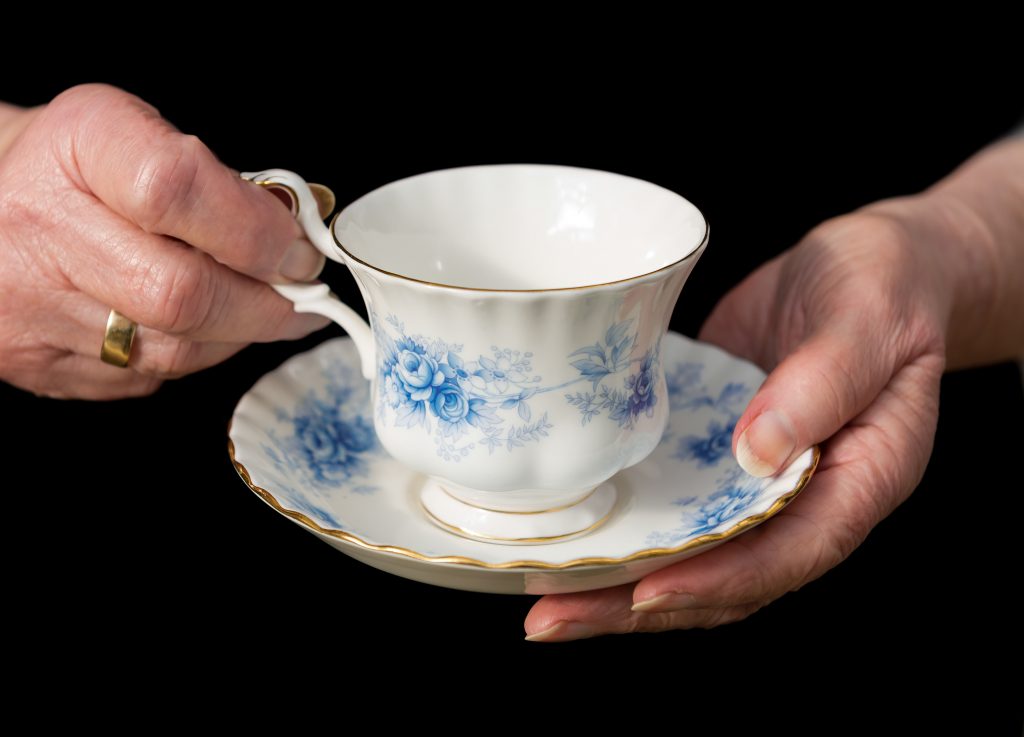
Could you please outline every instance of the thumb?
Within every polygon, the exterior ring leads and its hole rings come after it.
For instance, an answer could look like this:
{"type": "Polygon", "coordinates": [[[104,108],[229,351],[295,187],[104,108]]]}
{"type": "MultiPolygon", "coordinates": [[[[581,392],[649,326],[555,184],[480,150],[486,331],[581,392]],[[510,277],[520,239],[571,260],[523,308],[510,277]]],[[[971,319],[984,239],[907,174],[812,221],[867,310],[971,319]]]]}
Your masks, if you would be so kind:
{"type": "Polygon", "coordinates": [[[828,330],[816,332],[775,368],[750,403],[734,429],[733,450],[739,465],[751,475],[762,477],[773,475],[810,446],[827,439],[862,411],[877,397],[892,376],[893,366],[888,350],[865,330],[849,330],[833,324],[828,330]]]}

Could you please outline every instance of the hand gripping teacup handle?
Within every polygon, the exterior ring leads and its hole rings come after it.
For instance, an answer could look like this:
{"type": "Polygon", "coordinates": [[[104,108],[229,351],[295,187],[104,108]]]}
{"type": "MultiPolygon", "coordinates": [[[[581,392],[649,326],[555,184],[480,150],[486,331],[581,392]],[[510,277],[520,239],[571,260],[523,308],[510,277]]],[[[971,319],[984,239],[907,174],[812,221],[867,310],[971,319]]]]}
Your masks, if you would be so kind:
{"type": "MultiPolygon", "coordinates": [[[[375,364],[374,343],[370,327],[358,314],[332,294],[326,284],[312,284],[273,285],[274,290],[294,303],[294,311],[321,314],[341,325],[352,339],[360,357],[363,376],[368,380],[372,378],[375,364]]],[[[317,200],[307,183],[298,175],[290,171],[279,169],[271,169],[255,173],[242,173],[241,177],[262,186],[287,190],[292,198],[294,215],[308,238],[318,250],[331,260],[348,265],[342,252],[336,246],[319,210],[317,200]]]]}

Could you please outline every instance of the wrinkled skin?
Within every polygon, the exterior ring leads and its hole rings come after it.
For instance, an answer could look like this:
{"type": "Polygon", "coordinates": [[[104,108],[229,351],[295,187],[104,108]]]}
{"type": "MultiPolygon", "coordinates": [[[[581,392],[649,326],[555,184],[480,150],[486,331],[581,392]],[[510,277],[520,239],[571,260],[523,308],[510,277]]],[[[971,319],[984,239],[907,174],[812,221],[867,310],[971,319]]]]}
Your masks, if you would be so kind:
{"type": "Polygon", "coordinates": [[[601,591],[543,597],[526,618],[527,639],[554,642],[611,633],[714,626],[742,619],[773,600],[812,581],[846,558],[875,526],[911,493],[921,478],[931,452],[937,420],[939,384],[943,370],[1024,357],[1024,136],[1018,134],[984,149],[936,185],[918,195],[882,201],[818,226],[792,249],[761,267],[725,296],[707,320],[700,337],[752,361],[771,373],[734,428],[733,451],[740,465],[756,476],[772,475],[813,444],[822,443],[821,464],[809,485],[793,503],[762,525],[706,553],[655,572],[638,583],[601,591]]]}
{"type": "Polygon", "coordinates": [[[0,379],[45,396],[105,399],[140,395],[154,391],[165,378],[179,376],[222,361],[250,342],[298,338],[325,324],[324,318],[298,314],[265,283],[312,279],[324,261],[302,237],[299,226],[271,192],[239,179],[196,138],[179,133],[145,102],[112,87],[87,85],[64,92],[44,108],[20,113],[19,134],[0,154],[0,379]],[[108,313],[112,307],[140,324],[128,370],[106,365],[98,359],[108,313]]]}
{"type": "MultiPolygon", "coordinates": [[[[823,458],[809,487],[769,522],[717,548],[652,574],[633,586],[541,598],[526,619],[528,639],[558,641],[609,633],[713,626],[742,619],[774,599],[816,578],[845,558],[917,485],[930,455],[937,417],[939,380],[945,365],[973,365],[1024,355],[1024,309],[1024,140],[994,144],[923,195],[882,202],[821,225],[791,250],[757,270],[721,300],[699,336],[763,367],[771,373],[736,425],[732,448],[743,468],[761,477],[778,471],[810,445],[823,443],[823,458]]],[[[45,396],[106,399],[151,393],[162,381],[218,363],[250,342],[302,337],[327,322],[319,316],[296,314],[267,284],[310,280],[324,263],[271,193],[241,180],[194,137],[180,134],[145,102],[112,87],[88,85],[70,89],[41,109],[21,111],[0,104],[0,379],[45,396]],[[103,364],[98,357],[108,312],[112,307],[140,325],[128,370],[103,364]]]]}
{"type": "Polygon", "coordinates": [[[738,438],[765,407],[784,410],[796,436],[796,451],[785,455],[784,464],[809,445],[828,438],[817,472],[809,488],[771,521],[711,551],[651,574],[641,582],[601,591],[548,596],[537,602],[526,621],[527,632],[554,641],[611,633],[713,626],[742,619],[780,596],[822,575],[850,554],[874,526],[908,496],[920,480],[931,452],[937,417],[939,384],[944,365],[944,321],[948,308],[941,294],[941,281],[907,231],[894,220],[878,214],[855,214],[823,224],[794,248],[756,271],[721,300],[699,336],[772,372],[739,421],[734,438],[738,438]]]}

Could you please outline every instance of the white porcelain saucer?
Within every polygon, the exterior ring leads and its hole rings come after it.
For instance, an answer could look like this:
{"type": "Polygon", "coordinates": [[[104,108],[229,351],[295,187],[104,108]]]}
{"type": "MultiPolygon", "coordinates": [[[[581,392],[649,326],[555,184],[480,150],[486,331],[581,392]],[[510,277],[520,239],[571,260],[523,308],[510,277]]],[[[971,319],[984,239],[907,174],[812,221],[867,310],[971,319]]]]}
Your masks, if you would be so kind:
{"type": "Polygon", "coordinates": [[[707,549],[773,516],[803,489],[817,465],[818,450],[812,447],[776,478],[758,479],[745,474],[734,461],[730,448],[734,423],[765,376],[761,370],[716,348],[670,333],[665,339],[662,352],[671,410],[669,427],[659,447],[647,459],[614,478],[620,495],[606,523],[587,535],[555,544],[510,546],[485,543],[454,535],[429,522],[418,500],[424,478],[396,462],[379,447],[373,428],[368,383],[361,376],[358,356],[349,338],[334,339],[290,360],[258,381],[237,405],[230,430],[229,452],[240,477],[271,507],[345,553],[380,570],[431,584],[483,592],[545,594],[587,590],[635,581],[653,571],[707,549]]]}

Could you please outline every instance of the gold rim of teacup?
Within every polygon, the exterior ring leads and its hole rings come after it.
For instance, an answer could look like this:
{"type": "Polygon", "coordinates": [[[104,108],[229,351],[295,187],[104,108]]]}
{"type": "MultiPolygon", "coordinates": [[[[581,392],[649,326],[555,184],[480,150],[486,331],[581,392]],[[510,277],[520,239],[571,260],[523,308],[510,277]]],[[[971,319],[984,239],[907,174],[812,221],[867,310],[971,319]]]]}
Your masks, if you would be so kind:
{"type": "Polygon", "coordinates": [[[475,287],[439,283],[393,272],[371,264],[352,253],[339,239],[335,229],[338,217],[344,213],[344,209],[335,214],[330,223],[329,230],[336,245],[352,260],[373,271],[395,278],[437,288],[486,293],[520,293],[524,294],[535,293],[563,292],[621,285],[647,278],[671,269],[697,256],[708,241],[710,228],[707,218],[701,213],[705,226],[704,235],[698,244],[684,256],[665,266],[642,274],[600,283],[575,286],[529,289],[510,289],[475,287]]]}

